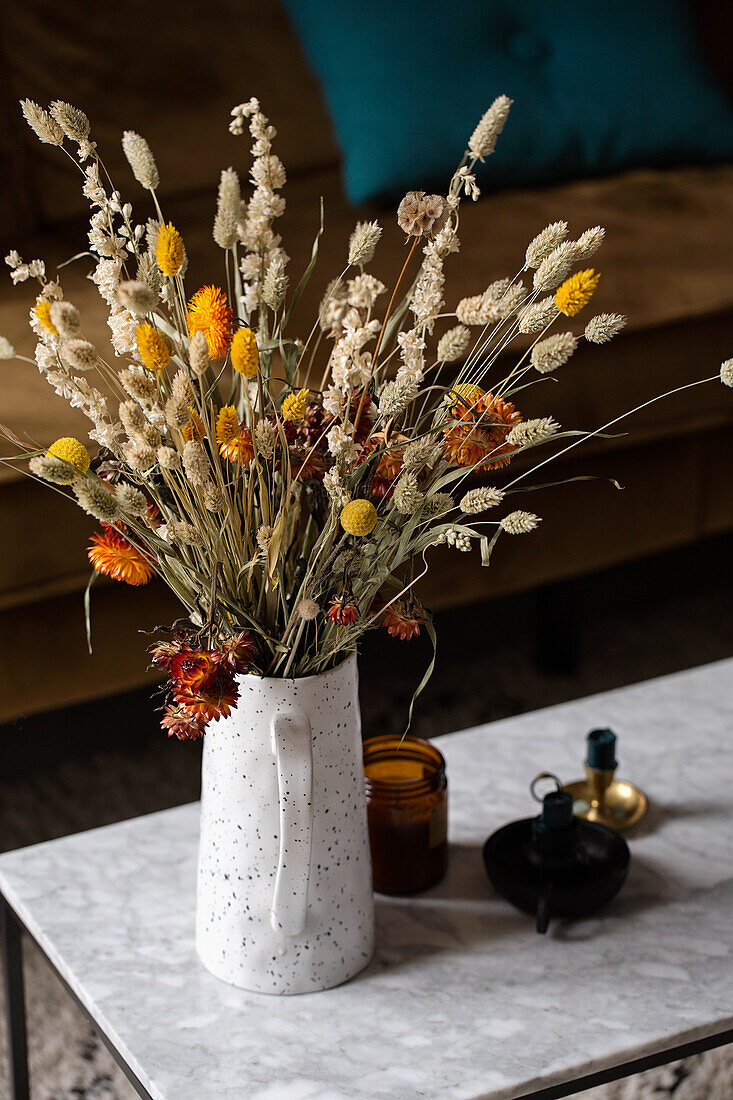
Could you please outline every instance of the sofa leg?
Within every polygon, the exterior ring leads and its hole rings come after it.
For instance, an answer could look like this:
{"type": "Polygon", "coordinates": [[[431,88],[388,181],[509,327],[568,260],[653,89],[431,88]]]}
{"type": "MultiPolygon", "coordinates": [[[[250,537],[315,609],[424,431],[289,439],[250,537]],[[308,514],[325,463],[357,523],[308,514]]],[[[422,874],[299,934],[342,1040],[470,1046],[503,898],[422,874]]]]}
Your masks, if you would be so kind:
{"type": "Polygon", "coordinates": [[[536,593],[536,662],[540,671],[549,675],[573,675],[577,670],[578,664],[577,655],[578,651],[574,593],[571,584],[560,583],[539,588],[536,593]]]}

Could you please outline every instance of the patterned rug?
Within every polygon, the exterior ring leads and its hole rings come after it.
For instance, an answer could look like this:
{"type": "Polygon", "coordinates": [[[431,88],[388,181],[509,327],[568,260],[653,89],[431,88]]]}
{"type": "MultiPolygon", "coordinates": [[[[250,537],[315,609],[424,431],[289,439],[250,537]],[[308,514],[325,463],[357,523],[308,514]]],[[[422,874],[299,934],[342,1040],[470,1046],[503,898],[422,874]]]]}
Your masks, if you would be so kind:
{"type": "MultiPolygon", "coordinates": [[[[418,706],[414,733],[429,737],[733,655],[733,617],[719,614],[731,596],[730,556],[733,540],[724,538],[693,552],[684,552],[578,582],[564,591],[577,610],[579,662],[572,675],[550,677],[539,670],[535,661],[535,611],[531,596],[518,597],[439,616],[439,657],[435,675],[418,706]]],[[[147,692],[28,720],[0,729],[3,766],[0,781],[0,849],[10,849],[190,801],[198,796],[199,753],[195,746],[171,744],[161,737],[147,692]]],[[[134,1100],[135,1095],[107,1051],[36,951],[28,944],[25,955],[33,1100],[134,1100]]],[[[363,722],[366,735],[401,730],[413,686],[418,682],[429,654],[417,644],[402,646],[379,634],[368,641],[361,661],[363,722]]],[[[586,1100],[733,1100],[733,1046],[580,1094],[586,1100]]],[[[8,1097],[4,1020],[0,1012],[0,1097],[8,1097]]],[[[200,1100],[219,1100],[208,1096],[203,1082],[200,1100]]]]}

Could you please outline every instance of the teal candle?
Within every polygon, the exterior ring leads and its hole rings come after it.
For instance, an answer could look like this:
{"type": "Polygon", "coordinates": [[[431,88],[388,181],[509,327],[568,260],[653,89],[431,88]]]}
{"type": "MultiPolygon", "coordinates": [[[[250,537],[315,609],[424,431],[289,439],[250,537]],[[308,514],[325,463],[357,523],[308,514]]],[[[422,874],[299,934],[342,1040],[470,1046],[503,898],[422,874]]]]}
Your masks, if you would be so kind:
{"type": "Polygon", "coordinates": [[[616,768],[615,748],[617,739],[615,733],[610,729],[595,729],[589,732],[587,739],[587,766],[597,770],[612,770],[616,768]]]}

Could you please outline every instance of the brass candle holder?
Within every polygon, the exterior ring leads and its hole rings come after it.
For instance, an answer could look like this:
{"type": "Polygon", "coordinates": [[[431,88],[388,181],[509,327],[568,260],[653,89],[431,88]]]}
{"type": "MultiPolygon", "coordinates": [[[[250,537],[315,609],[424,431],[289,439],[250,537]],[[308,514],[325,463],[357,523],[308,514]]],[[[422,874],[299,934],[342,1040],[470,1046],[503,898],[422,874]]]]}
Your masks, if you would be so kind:
{"type": "Polygon", "coordinates": [[[644,792],[626,780],[616,779],[615,736],[610,730],[593,730],[588,736],[588,758],[586,764],[586,778],[572,782],[563,788],[573,796],[575,815],[591,822],[599,823],[618,831],[625,830],[636,824],[648,811],[648,800],[644,792]]]}

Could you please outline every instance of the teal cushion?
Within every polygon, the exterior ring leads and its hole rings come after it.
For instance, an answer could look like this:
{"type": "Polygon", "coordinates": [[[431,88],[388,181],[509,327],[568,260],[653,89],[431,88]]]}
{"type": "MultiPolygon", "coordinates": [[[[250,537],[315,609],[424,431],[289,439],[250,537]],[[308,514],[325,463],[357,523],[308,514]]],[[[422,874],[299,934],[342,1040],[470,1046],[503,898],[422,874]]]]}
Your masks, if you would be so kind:
{"type": "Polygon", "coordinates": [[[482,171],[483,188],[539,184],[561,179],[609,173],[634,166],[662,166],[733,159],[733,111],[706,71],[683,0],[369,0],[284,0],[322,85],[344,155],[346,187],[350,199],[357,203],[414,188],[445,186],[480,115],[497,94],[508,94],[515,102],[506,129],[482,171]]]}

